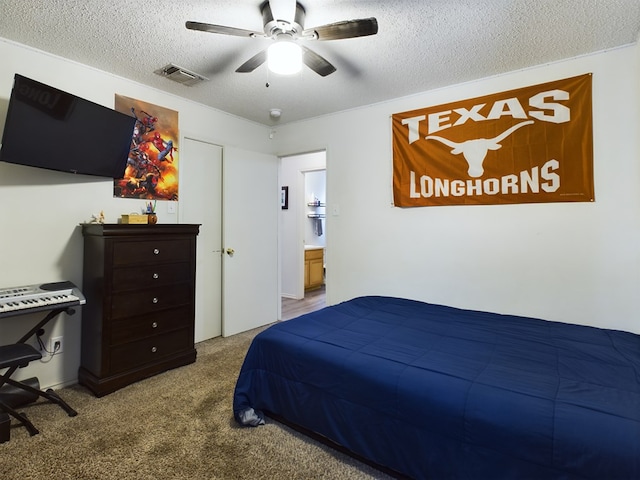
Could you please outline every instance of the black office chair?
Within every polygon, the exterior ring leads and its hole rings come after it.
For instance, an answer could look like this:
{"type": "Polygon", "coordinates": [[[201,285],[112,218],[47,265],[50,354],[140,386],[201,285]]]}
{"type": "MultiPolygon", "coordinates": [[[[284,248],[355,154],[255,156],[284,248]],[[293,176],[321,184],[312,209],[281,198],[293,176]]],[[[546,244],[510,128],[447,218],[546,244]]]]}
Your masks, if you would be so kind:
{"type": "MultiPolygon", "coordinates": [[[[29,344],[22,343],[0,346],[0,370],[7,368],[8,369],[0,378],[0,412],[4,412],[14,418],[27,429],[31,436],[38,434],[38,430],[24,414],[17,412],[11,398],[18,399],[16,403],[23,404],[25,396],[35,402],[38,396],[45,398],[61,407],[71,417],[76,416],[77,412],[73,409],[56,393],[52,389],[42,390],[33,386],[24,381],[17,381],[10,378],[18,368],[26,367],[31,361],[42,359],[42,354],[29,344]],[[22,390],[25,395],[18,395],[14,393],[3,394],[1,388],[8,384],[18,391],[22,390]]],[[[8,440],[8,435],[0,433],[0,442],[8,440]]]]}

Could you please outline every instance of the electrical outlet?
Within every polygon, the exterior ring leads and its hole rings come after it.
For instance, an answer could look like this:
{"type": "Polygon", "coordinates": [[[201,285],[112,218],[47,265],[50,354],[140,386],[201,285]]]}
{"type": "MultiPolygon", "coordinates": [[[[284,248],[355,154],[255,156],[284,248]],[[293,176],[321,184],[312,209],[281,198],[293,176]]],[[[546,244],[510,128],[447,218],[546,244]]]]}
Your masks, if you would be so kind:
{"type": "Polygon", "coordinates": [[[59,354],[63,352],[63,338],[64,337],[60,336],[58,337],[54,337],[50,339],[49,346],[48,351],[49,349],[50,355],[54,355],[59,354]]]}

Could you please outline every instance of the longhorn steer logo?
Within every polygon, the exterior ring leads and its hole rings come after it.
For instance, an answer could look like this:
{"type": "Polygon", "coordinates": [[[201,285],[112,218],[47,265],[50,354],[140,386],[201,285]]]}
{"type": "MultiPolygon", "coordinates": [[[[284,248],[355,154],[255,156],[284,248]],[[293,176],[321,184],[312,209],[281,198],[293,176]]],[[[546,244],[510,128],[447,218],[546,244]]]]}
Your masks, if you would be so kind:
{"type": "Polygon", "coordinates": [[[527,120],[513,126],[508,129],[501,134],[491,139],[482,138],[469,140],[462,142],[455,142],[439,136],[431,135],[424,137],[428,140],[436,140],[452,148],[451,153],[455,155],[462,153],[468,164],[468,176],[475,178],[482,176],[484,172],[483,163],[489,150],[498,150],[503,146],[499,143],[518,129],[524,126],[535,123],[531,120],[527,120]]]}

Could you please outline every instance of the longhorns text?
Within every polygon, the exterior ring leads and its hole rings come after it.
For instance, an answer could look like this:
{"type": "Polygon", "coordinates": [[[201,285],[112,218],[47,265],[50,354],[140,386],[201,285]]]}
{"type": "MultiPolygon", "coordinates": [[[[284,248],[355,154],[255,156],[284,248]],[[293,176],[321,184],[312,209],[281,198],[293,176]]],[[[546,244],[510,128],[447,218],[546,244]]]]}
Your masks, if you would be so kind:
{"type": "MultiPolygon", "coordinates": [[[[531,119],[558,124],[570,121],[570,109],[557,101],[569,100],[569,92],[557,89],[539,93],[529,98],[527,112],[517,97],[495,101],[486,116],[481,113],[486,106],[485,102],[469,108],[459,108],[403,119],[402,124],[408,126],[408,140],[410,144],[420,140],[420,132],[421,122],[427,120],[427,134],[424,140],[434,140],[451,147],[451,153],[455,155],[462,153],[468,165],[468,175],[479,180],[473,182],[456,180],[452,181],[453,188],[449,189],[449,180],[433,179],[425,175],[417,181],[415,172],[411,172],[411,198],[446,195],[474,194],[516,193],[519,189],[516,175],[509,175],[499,180],[490,178],[481,183],[479,179],[484,173],[483,163],[489,151],[501,148],[500,142],[520,128],[535,123],[531,119]],[[491,139],[482,138],[456,142],[433,133],[464,124],[469,120],[476,122],[499,119],[504,116],[524,120],[491,139]],[[482,188],[483,184],[492,185],[488,188],[482,188]],[[434,184],[441,187],[434,189],[434,184]],[[460,187],[466,183],[466,188],[460,187]]],[[[552,172],[559,167],[557,160],[550,160],[542,167],[541,172],[535,167],[530,173],[520,172],[520,178],[525,190],[537,191],[539,187],[537,177],[541,174],[544,191],[556,191],[559,187],[559,176],[552,172]]]]}

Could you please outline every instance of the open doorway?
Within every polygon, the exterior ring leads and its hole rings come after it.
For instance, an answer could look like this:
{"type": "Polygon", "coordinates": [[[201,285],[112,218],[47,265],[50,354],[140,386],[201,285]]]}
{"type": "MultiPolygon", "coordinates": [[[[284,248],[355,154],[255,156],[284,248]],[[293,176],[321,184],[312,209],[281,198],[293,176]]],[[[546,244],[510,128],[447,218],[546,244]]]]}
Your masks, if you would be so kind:
{"type": "Polygon", "coordinates": [[[310,153],[281,157],[280,179],[287,192],[287,200],[281,211],[280,222],[280,279],[283,314],[281,318],[285,319],[292,307],[306,310],[302,313],[324,307],[325,278],[327,239],[325,218],[326,202],[326,153],[322,151],[310,153]]]}

